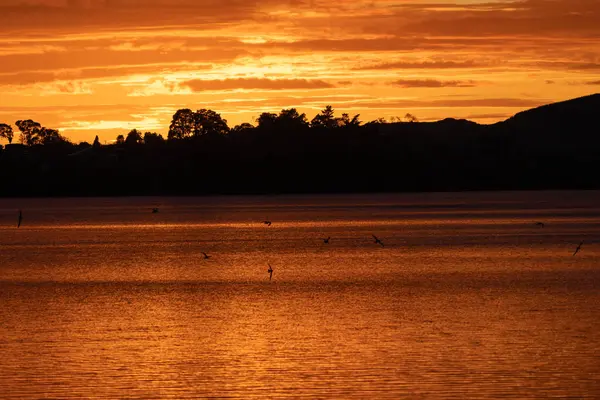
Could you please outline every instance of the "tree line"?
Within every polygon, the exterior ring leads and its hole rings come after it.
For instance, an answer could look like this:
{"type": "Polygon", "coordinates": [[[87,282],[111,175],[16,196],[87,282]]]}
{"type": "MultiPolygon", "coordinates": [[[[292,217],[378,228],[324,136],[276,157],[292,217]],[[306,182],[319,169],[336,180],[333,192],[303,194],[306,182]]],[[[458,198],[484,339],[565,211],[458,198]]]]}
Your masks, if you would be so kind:
{"type": "MultiPolygon", "coordinates": [[[[44,127],[39,123],[30,119],[26,120],[19,120],[14,123],[20,131],[20,142],[28,146],[43,144],[41,145],[63,142],[67,141],[67,139],[61,135],[58,130],[44,127]]],[[[5,123],[0,123],[0,137],[8,140],[11,145],[14,137],[14,132],[11,126],[5,123]]]]}
{"type": "MultiPolygon", "coordinates": [[[[176,140],[202,136],[214,136],[234,134],[255,128],[264,129],[277,129],[281,130],[314,128],[319,129],[329,129],[360,126],[362,122],[359,120],[360,114],[352,116],[346,113],[339,117],[335,117],[333,107],[328,105],[309,122],[305,114],[300,114],[295,108],[283,109],[279,114],[264,112],[256,120],[257,126],[246,122],[230,128],[220,114],[210,109],[202,109],[195,111],[188,109],[180,109],[174,114],[170,124],[167,139],[176,140]]],[[[62,143],[72,143],[55,129],[51,129],[44,127],[38,122],[29,119],[16,121],[15,125],[19,131],[19,143],[29,146],[62,143]]],[[[153,144],[160,143],[165,140],[162,135],[154,132],[143,133],[135,128],[125,135],[118,135],[115,141],[116,145],[149,143],[153,144]]],[[[0,123],[0,137],[5,139],[12,145],[15,132],[9,124],[0,123]]],[[[410,122],[418,122],[418,118],[407,112],[403,120],[410,122]]],[[[386,119],[381,117],[367,123],[371,124],[386,123],[386,119]]],[[[403,118],[399,117],[391,117],[390,122],[402,122],[403,118]]],[[[97,135],[93,146],[100,144],[97,135]]]]}
{"type": "MultiPolygon", "coordinates": [[[[412,114],[389,121],[382,118],[363,123],[359,114],[336,116],[333,107],[327,106],[311,119],[293,107],[276,113],[263,113],[252,123],[243,123],[230,128],[220,114],[210,109],[180,109],[173,115],[166,138],[155,132],[143,132],[136,129],[117,137],[114,143],[102,145],[96,136],[93,143],[73,143],[56,131],[31,120],[20,120],[15,123],[22,146],[0,149],[0,170],[4,171],[0,192],[0,196],[197,195],[211,194],[424,191],[516,189],[594,188],[600,185],[593,173],[600,165],[600,137],[590,134],[590,126],[597,126],[594,107],[573,107],[535,111],[492,125],[482,125],[466,120],[449,119],[433,122],[421,122],[412,114]]],[[[13,143],[15,133],[9,124],[0,124],[0,136],[13,143]]]]}

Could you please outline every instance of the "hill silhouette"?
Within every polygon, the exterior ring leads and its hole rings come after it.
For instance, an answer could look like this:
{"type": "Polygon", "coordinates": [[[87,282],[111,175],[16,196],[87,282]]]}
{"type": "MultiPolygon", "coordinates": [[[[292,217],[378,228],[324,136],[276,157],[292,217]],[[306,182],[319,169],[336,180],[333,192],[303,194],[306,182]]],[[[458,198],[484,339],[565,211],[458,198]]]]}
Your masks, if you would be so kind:
{"type": "Polygon", "coordinates": [[[388,123],[380,120],[360,124],[358,116],[335,117],[332,107],[327,107],[310,122],[294,109],[283,110],[278,114],[263,113],[257,120],[257,126],[242,124],[230,129],[219,114],[211,110],[180,110],[174,115],[167,140],[151,132],[143,134],[135,129],[112,145],[70,143],[54,130],[44,128],[33,120],[19,121],[29,145],[7,144],[0,154],[0,167],[4,172],[0,196],[185,195],[225,194],[384,192],[423,191],[572,189],[600,188],[595,172],[600,166],[600,142],[599,129],[600,93],[523,111],[504,121],[489,125],[450,118],[434,122],[417,122],[413,116],[409,121],[388,123]]]}
{"type": "Polygon", "coordinates": [[[526,127],[533,127],[556,130],[558,128],[581,126],[597,120],[600,107],[600,93],[564,101],[545,105],[518,113],[505,121],[498,123],[500,125],[506,125],[526,127]]]}

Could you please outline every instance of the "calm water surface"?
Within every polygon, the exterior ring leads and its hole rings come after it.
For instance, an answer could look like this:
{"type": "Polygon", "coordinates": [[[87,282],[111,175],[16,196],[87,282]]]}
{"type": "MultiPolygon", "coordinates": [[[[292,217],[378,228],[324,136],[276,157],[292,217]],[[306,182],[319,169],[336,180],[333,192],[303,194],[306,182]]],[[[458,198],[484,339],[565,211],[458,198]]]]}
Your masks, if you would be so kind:
{"type": "Polygon", "coordinates": [[[600,192],[515,193],[194,198],[55,199],[0,199],[0,399],[160,399],[229,398],[391,399],[600,398],[600,192]],[[16,228],[18,208],[23,209],[23,226],[16,228]],[[577,256],[571,256],[581,240],[585,242],[577,256]],[[372,233],[383,241],[385,248],[374,243],[372,233]],[[269,282],[268,263],[275,269],[269,282]]]}

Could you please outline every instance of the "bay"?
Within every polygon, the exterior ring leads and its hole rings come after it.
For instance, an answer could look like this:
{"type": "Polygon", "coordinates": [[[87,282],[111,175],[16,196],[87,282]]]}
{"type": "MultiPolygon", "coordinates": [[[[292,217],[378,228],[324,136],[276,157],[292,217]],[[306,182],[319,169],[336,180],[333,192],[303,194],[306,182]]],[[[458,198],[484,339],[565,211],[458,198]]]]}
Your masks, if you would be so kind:
{"type": "Polygon", "coordinates": [[[600,277],[598,241],[600,236],[600,191],[520,192],[157,198],[0,199],[0,396],[4,399],[54,399],[321,398],[441,399],[446,398],[597,398],[600,394],[600,364],[597,353],[600,342],[600,277]],[[16,227],[19,208],[24,213],[21,228],[16,227]],[[584,241],[580,251],[572,256],[579,242],[584,241]],[[269,281],[269,264],[275,272],[269,281]],[[385,246],[374,243],[374,234],[385,246]]]}

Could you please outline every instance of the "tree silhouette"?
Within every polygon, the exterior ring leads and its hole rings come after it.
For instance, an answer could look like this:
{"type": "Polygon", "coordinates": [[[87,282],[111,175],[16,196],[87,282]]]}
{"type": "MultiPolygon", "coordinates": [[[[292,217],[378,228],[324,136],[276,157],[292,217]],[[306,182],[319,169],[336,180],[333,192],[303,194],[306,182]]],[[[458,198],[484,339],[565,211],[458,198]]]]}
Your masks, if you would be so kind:
{"type": "Polygon", "coordinates": [[[141,132],[136,129],[132,129],[127,135],[124,141],[125,145],[131,145],[142,144],[143,140],[141,132]]]}
{"type": "Polygon", "coordinates": [[[419,122],[418,118],[414,115],[410,113],[407,113],[405,116],[406,121],[414,123],[417,122],[419,122]]]}
{"type": "Polygon", "coordinates": [[[60,143],[67,140],[60,134],[58,130],[42,127],[38,133],[38,138],[39,136],[38,142],[45,145],[60,143]]]}
{"type": "Polygon", "coordinates": [[[191,136],[194,128],[195,123],[194,119],[195,114],[192,110],[188,109],[180,109],[173,115],[168,134],[168,139],[180,139],[191,136]]]}
{"type": "Polygon", "coordinates": [[[149,145],[159,145],[165,142],[163,136],[154,132],[145,132],[143,139],[144,144],[149,145]]]}
{"type": "Polygon", "coordinates": [[[264,112],[256,119],[257,125],[258,123],[258,128],[265,129],[270,129],[274,126],[277,119],[277,115],[273,113],[264,112]]]}
{"type": "Polygon", "coordinates": [[[338,126],[338,120],[334,116],[334,110],[331,105],[327,105],[323,110],[312,119],[311,123],[311,127],[334,128],[338,126]]]}
{"type": "Polygon", "coordinates": [[[237,125],[231,129],[230,133],[238,133],[253,129],[254,129],[254,126],[252,124],[248,123],[243,123],[239,125],[237,125]]]}
{"type": "Polygon", "coordinates": [[[285,128],[292,129],[296,129],[308,127],[308,124],[305,113],[299,114],[295,107],[288,109],[283,109],[277,117],[276,122],[278,126],[285,128]]]}
{"type": "Polygon", "coordinates": [[[116,138],[116,144],[119,145],[123,145],[125,142],[125,137],[121,134],[119,134],[116,138]]]}
{"type": "Polygon", "coordinates": [[[339,121],[339,125],[342,126],[359,126],[361,122],[359,119],[360,114],[356,114],[354,117],[350,118],[348,113],[343,113],[342,116],[339,121]]]}
{"type": "Polygon", "coordinates": [[[219,114],[212,110],[208,109],[201,109],[194,113],[193,122],[194,120],[194,129],[193,136],[216,136],[225,135],[229,132],[229,128],[227,125],[227,121],[223,119],[219,114]]]}
{"type": "Polygon", "coordinates": [[[227,121],[223,119],[219,113],[209,109],[201,109],[194,112],[189,109],[179,109],[173,116],[168,135],[168,139],[181,139],[192,136],[196,137],[205,136],[220,136],[225,135],[230,131],[227,125],[227,121]]]}
{"type": "Polygon", "coordinates": [[[384,117],[379,117],[371,121],[367,122],[367,125],[371,125],[386,124],[387,122],[386,118],[384,117]]]}
{"type": "Polygon", "coordinates": [[[41,129],[41,124],[30,119],[27,120],[18,120],[15,124],[21,132],[20,137],[21,143],[31,146],[40,142],[39,133],[41,129]]]}
{"type": "Polygon", "coordinates": [[[101,147],[101,146],[98,135],[96,135],[92,145],[94,148],[98,148],[101,147]]]}
{"type": "Polygon", "coordinates": [[[11,144],[14,136],[13,130],[11,126],[7,124],[3,123],[0,123],[0,138],[4,138],[8,140],[9,144],[11,144]]]}

